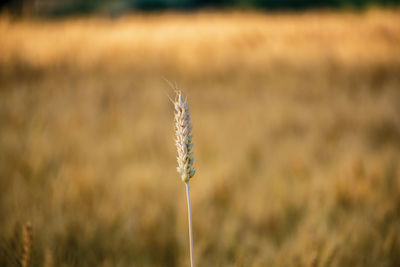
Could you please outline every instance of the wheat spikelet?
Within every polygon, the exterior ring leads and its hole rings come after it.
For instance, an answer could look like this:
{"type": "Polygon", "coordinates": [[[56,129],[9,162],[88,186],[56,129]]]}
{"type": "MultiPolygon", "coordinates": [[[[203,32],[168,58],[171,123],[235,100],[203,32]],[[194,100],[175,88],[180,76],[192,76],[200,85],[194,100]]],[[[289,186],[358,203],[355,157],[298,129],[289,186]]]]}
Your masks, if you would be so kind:
{"type": "Polygon", "coordinates": [[[183,97],[182,93],[178,90],[177,96],[174,102],[175,110],[175,123],[176,143],[178,154],[177,159],[178,165],[177,170],[181,177],[182,181],[187,182],[194,176],[195,172],[192,166],[194,161],[192,149],[193,148],[192,137],[191,132],[192,128],[190,120],[190,115],[187,103],[183,97]]]}
{"type": "Polygon", "coordinates": [[[33,234],[32,227],[30,222],[26,222],[24,226],[23,227],[23,233],[22,238],[23,246],[23,250],[21,258],[21,266],[24,267],[28,267],[30,264],[32,250],[33,234]]]}

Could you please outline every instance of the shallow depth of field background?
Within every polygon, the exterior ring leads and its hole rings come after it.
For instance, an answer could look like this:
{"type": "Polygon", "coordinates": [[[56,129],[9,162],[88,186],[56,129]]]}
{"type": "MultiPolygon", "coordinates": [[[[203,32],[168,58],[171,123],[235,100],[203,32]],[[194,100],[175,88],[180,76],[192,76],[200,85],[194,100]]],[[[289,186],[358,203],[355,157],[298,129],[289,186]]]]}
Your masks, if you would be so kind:
{"type": "Polygon", "coordinates": [[[16,20],[8,16],[0,16],[0,266],[18,266],[21,255],[21,228],[28,220],[33,226],[33,249],[32,266],[189,266],[185,189],[176,172],[176,151],[174,145],[173,108],[167,97],[175,94],[164,79],[177,83],[187,97],[192,117],[196,174],[191,183],[196,266],[294,266],[381,267],[400,266],[400,10],[370,8],[362,11],[305,11],[301,12],[207,11],[184,13],[175,12],[126,15],[112,19],[103,17],[31,18],[16,20]]]}

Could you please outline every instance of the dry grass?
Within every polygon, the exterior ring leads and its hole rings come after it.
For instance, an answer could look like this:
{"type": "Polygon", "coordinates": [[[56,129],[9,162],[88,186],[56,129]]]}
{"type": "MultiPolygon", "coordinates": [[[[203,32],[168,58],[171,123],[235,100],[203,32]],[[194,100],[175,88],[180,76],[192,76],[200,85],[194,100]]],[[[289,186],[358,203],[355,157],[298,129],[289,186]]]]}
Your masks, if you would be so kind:
{"type": "Polygon", "coordinates": [[[168,87],[162,77],[178,82],[190,99],[196,146],[197,175],[191,180],[196,262],[200,266],[400,266],[400,174],[398,169],[400,152],[400,11],[370,10],[361,14],[321,12],[290,14],[232,13],[213,13],[138,15],[112,20],[97,18],[11,22],[5,17],[0,22],[0,266],[15,266],[18,261],[21,223],[30,220],[35,231],[32,247],[32,266],[52,265],[57,266],[187,266],[187,231],[184,189],[176,173],[173,120],[173,108],[164,94],[168,87]]]}

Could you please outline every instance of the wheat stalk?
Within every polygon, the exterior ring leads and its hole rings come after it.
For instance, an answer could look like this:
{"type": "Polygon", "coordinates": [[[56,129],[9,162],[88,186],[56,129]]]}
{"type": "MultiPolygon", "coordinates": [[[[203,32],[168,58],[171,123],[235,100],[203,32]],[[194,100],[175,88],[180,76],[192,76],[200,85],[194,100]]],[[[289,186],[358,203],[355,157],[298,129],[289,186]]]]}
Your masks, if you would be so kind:
{"type": "Polygon", "coordinates": [[[54,263],[53,265],[54,261],[52,251],[48,248],[47,248],[44,253],[44,262],[43,266],[46,267],[53,267],[54,263]]]}
{"type": "Polygon", "coordinates": [[[190,257],[191,267],[194,267],[193,244],[192,219],[191,214],[190,190],[189,183],[190,179],[194,176],[195,172],[192,166],[194,161],[192,149],[193,148],[192,137],[191,133],[192,127],[190,121],[190,116],[188,106],[186,101],[180,91],[177,91],[176,98],[174,102],[175,112],[175,123],[176,143],[178,154],[177,159],[178,165],[177,170],[180,175],[182,180],[186,185],[186,191],[188,211],[189,232],[190,246],[190,257]]]}

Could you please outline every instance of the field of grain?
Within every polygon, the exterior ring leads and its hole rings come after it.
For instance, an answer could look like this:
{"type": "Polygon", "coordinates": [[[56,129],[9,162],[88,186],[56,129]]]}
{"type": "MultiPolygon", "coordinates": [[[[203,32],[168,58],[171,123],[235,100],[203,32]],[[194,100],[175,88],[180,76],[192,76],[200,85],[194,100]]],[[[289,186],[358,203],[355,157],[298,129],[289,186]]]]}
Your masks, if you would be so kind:
{"type": "Polygon", "coordinates": [[[196,266],[270,266],[395,267],[400,263],[400,10],[370,10],[356,13],[350,12],[315,11],[302,13],[214,12],[135,14],[114,19],[101,18],[29,19],[18,21],[0,16],[0,266],[20,266],[24,251],[24,232],[29,221],[32,231],[30,266],[189,266],[185,189],[176,170],[176,150],[174,146],[173,106],[167,97],[175,94],[164,79],[177,83],[187,97],[191,109],[196,173],[191,184],[196,266]]]}

